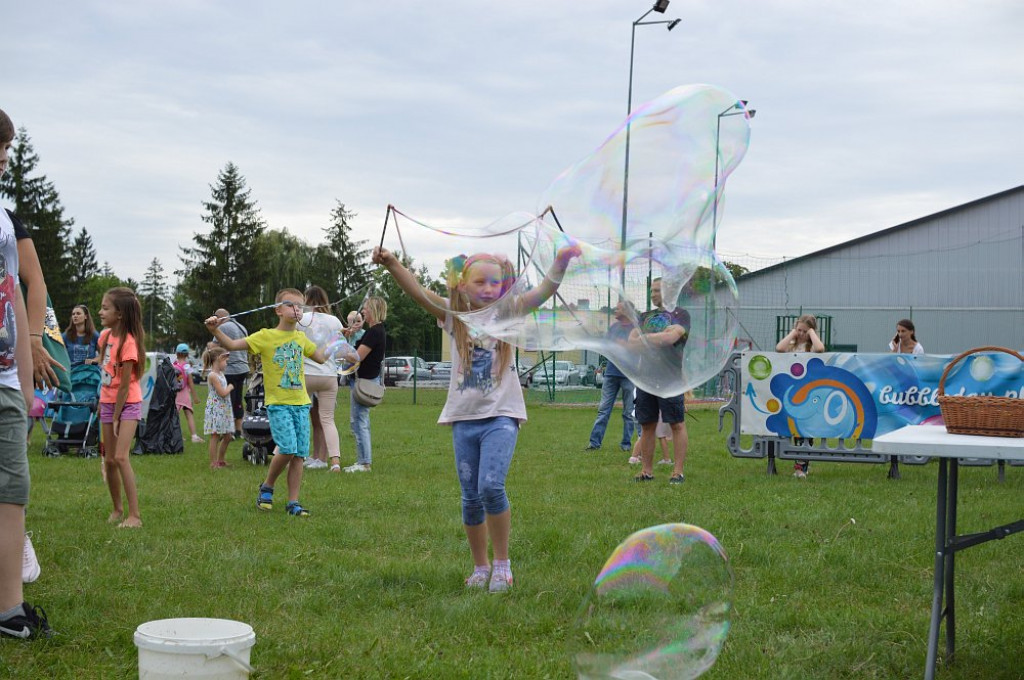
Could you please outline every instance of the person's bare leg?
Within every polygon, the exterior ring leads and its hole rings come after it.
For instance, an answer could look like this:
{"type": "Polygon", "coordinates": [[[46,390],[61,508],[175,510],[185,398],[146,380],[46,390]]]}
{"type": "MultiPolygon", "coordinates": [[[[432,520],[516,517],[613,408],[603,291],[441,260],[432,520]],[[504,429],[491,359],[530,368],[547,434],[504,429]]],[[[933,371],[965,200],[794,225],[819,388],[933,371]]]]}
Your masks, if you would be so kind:
{"type": "Polygon", "coordinates": [[[488,554],[488,525],[486,522],[478,525],[464,525],[464,527],[475,566],[482,566],[489,565],[488,554]]]}
{"type": "Polygon", "coordinates": [[[226,453],[228,446],[233,438],[232,434],[225,434],[220,435],[220,441],[217,461],[219,466],[225,466],[226,453]]]}
{"type": "Polygon", "coordinates": [[[682,475],[684,472],[684,467],[688,446],[688,434],[685,421],[671,425],[674,454],[674,459],[673,476],[682,475]]]}
{"type": "Polygon", "coordinates": [[[113,427],[111,423],[103,423],[102,428],[102,436],[105,448],[105,453],[103,460],[104,477],[112,500],[113,510],[107,521],[111,523],[119,523],[124,517],[123,508],[121,480],[117,465],[115,453],[118,439],[113,436],[113,427]]]}
{"type": "Polygon", "coordinates": [[[640,447],[642,462],[641,474],[648,475],[653,475],[653,459],[655,444],[655,431],[657,426],[657,422],[641,424],[641,430],[640,447]]]}
{"type": "Polygon", "coordinates": [[[264,485],[269,487],[273,487],[277,479],[289,464],[294,457],[293,455],[289,455],[281,454],[276,446],[268,469],[268,473],[264,485]]]}
{"type": "MultiPolygon", "coordinates": [[[[509,544],[511,521],[511,514],[510,510],[506,510],[498,515],[487,515],[485,523],[492,547],[494,560],[509,560],[509,544]]],[[[486,559],[486,544],[483,551],[486,559]]]]}
{"type": "Polygon", "coordinates": [[[127,420],[120,423],[119,434],[116,447],[116,465],[120,475],[128,507],[128,514],[118,526],[122,528],[137,528],[142,526],[136,483],[130,460],[130,450],[137,427],[137,421],[127,420]]]}
{"type": "Polygon", "coordinates": [[[303,464],[304,460],[298,456],[291,456],[288,465],[287,481],[288,489],[288,502],[298,501],[304,469],[303,464]]]}

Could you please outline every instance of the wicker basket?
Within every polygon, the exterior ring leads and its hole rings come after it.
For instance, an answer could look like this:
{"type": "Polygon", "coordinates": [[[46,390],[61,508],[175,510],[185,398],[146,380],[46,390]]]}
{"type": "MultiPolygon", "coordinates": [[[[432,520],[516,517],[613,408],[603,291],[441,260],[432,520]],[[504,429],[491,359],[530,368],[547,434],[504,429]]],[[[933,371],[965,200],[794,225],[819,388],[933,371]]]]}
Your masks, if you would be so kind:
{"type": "Polygon", "coordinates": [[[995,397],[987,396],[946,396],[944,389],[947,376],[954,365],[969,355],[987,351],[1001,351],[1012,355],[1024,362],[1024,356],[1012,350],[1000,347],[989,346],[972,349],[960,354],[947,365],[940,379],[937,398],[947,431],[956,434],[966,434],[1002,437],[1024,437],[1024,398],[995,397]]]}

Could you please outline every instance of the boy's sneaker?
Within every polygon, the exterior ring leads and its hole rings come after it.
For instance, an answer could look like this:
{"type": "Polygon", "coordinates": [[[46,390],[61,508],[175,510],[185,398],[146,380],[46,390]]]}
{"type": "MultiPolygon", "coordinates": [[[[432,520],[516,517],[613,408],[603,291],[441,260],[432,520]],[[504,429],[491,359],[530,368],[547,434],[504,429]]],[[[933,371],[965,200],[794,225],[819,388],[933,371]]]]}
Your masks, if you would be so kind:
{"type": "Polygon", "coordinates": [[[672,465],[674,464],[672,460],[666,459],[662,459],[657,462],[658,465],[672,465]]]}
{"type": "Polygon", "coordinates": [[[36,581],[39,577],[41,572],[41,568],[36,556],[32,542],[30,533],[26,533],[23,554],[23,567],[22,571],[23,579],[23,583],[30,583],[36,581]]]}
{"type": "Polygon", "coordinates": [[[512,572],[508,569],[492,569],[488,589],[490,593],[499,593],[508,591],[512,587],[513,581],[512,572]]]}
{"type": "Polygon", "coordinates": [[[363,472],[370,471],[370,466],[363,464],[357,463],[350,466],[345,467],[343,470],[348,473],[363,472]]]}
{"type": "Polygon", "coordinates": [[[634,465],[639,464],[643,461],[640,457],[636,456],[632,456],[628,459],[629,464],[634,465]]]}
{"type": "Polygon", "coordinates": [[[256,504],[259,509],[268,511],[273,509],[273,488],[262,484],[260,487],[256,504]]]}
{"type": "Polygon", "coordinates": [[[33,606],[24,601],[21,606],[24,614],[15,616],[0,622],[0,637],[7,637],[23,639],[40,638],[49,638],[56,634],[49,625],[47,619],[45,611],[40,606],[33,606]]]}
{"type": "Polygon", "coordinates": [[[669,484],[675,485],[684,483],[685,479],[684,474],[672,475],[669,480],[669,484]]]}
{"type": "Polygon", "coordinates": [[[310,516],[310,512],[297,501],[292,501],[287,503],[286,508],[287,515],[294,516],[305,517],[310,516]]]}

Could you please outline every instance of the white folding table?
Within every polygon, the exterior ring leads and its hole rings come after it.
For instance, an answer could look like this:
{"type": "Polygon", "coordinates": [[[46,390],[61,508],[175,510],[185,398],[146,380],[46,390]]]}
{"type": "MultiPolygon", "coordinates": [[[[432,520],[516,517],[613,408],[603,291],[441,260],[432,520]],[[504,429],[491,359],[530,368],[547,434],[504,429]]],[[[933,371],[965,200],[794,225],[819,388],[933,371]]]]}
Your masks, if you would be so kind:
{"type": "Polygon", "coordinates": [[[934,587],[925,675],[926,680],[933,680],[937,658],[939,631],[943,618],[946,625],[946,664],[953,661],[955,641],[954,560],[956,552],[995,539],[1000,539],[1024,530],[1024,519],[983,532],[956,536],[956,522],[958,475],[958,460],[968,458],[979,458],[1000,461],[1024,461],[1024,438],[1012,438],[951,434],[942,426],[916,426],[907,427],[879,436],[872,441],[872,450],[880,453],[934,457],[939,459],[938,486],[937,490],[934,587]]]}

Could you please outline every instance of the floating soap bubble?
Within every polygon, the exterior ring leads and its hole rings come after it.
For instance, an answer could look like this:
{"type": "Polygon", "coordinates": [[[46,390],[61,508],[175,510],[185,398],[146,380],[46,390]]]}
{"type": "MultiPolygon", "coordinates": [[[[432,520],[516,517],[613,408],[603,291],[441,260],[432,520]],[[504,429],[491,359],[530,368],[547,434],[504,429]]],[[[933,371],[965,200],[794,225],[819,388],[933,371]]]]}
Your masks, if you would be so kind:
{"type": "Polygon", "coordinates": [[[355,348],[342,336],[334,335],[323,347],[325,355],[329,357],[333,357],[337,364],[337,374],[341,376],[349,375],[355,372],[361,363],[358,359],[355,348]]]}
{"type": "MultiPolygon", "coordinates": [[[[610,358],[642,390],[665,397],[681,394],[717,375],[732,349],[736,333],[737,289],[729,272],[712,250],[681,238],[671,242],[651,237],[627,250],[605,248],[578,241],[541,218],[513,214],[477,232],[440,230],[411,219],[413,227],[428,229],[457,253],[446,261],[448,284],[457,288],[476,273],[487,271],[494,288],[485,302],[476,309],[457,297],[452,314],[464,322],[474,334],[485,335],[533,352],[589,350],[610,358]],[[649,341],[649,334],[667,329],[656,321],[673,313],[675,328],[685,332],[674,344],[649,341]],[[633,338],[607,333],[615,322],[640,328],[633,338]],[[629,311],[615,318],[620,301],[629,311]],[[652,300],[652,288],[661,290],[661,300],[652,300]]],[[[410,225],[399,222],[397,231],[401,242],[410,225]]],[[[448,301],[438,301],[438,309],[445,309],[448,301]]]]}
{"type": "Polygon", "coordinates": [[[742,159],[749,143],[749,116],[742,102],[726,90],[708,85],[680,86],[638,107],[598,149],[562,173],[541,196],[540,210],[553,205],[567,232],[584,241],[613,248],[631,248],[652,236],[666,240],[681,236],[701,245],[712,246],[716,227],[711,218],[716,211],[719,222],[723,213],[722,194],[726,180],[742,159]],[[623,194],[628,195],[624,246],[623,239],[623,194]],[[628,182],[626,176],[627,134],[628,138],[628,182]]]}
{"type": "MultiPolygon", "coordinates": [[[[402,233],[410,225],[430,231],[428,249],[443,249],[449,290],[456,290],[450,312],[466,324],[473,335],[494,337],[524,350],[537,352],[590,350],[610,358],[639,388],[662,397],[678,395],[713,378],[724,364],[735,342],[737,291],[732,276],[714,252],[715,231],[722,214],[722,188],[745,153],[749,139],[748,111],[726,90],[706,85],[679,87],[638,108],[599,149],[560,175],[545,193],[539,215],[514,213],[480,229],[436,228],[394,210],[400,249],[405,252],[402,233]],[[472,271],[491,281],[492,291],[472,305],[458,293],[472,271]],[[609,337],[608,328],[616,323],[640,328],[634,336],[609,337]],[[662,290],[663,305],[652,303],[651,291],[656,279],[662,290]],[[625,170],[627,132],[630,146],[628,183],[625,170]],[[628,188],[629,201],[625,222],[622,207],[628,188]],[[664,343],[664,332],[673,333],[674,342],[664,343]]],[[[448,309],[448,303],[438,299],[438,309],[448,309]]]]}
{"type": "Polygon", "coordinates": [[[632,534],[617,547],[598,575],[579,612],[572,636],[572,655],[579,678],[585,680],[614,678],[620,680],[684,680],[698,677],[714,664],[728,633],[731,605],[732,573],[725,553],[715,537],[700,527],[677,523],[655,526],[632,534]]]}

